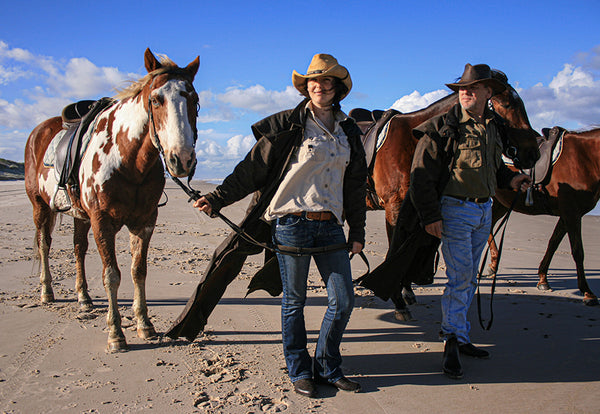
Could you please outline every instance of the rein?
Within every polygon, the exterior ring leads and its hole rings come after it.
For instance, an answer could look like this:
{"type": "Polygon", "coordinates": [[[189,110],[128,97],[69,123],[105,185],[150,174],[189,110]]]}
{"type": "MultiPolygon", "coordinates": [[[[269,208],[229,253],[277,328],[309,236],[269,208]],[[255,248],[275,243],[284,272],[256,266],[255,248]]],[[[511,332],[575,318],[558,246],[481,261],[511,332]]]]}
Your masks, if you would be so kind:
{"type": "MultiPolygon", "coordinates": [[[[327,246],[312,248],[295,247],[291,246],[277,245],[270,243],[261,242],[257,240],[221,213],[219,212],[213,212],[213,214],[222,220],[239,236],[246,241],[252,244],[272,252],[296,257],[317,255],[339,250],[349,250],[350,245],[346,243],[335,244],[327,246]]],[[[172,180],[179,185],[184,192],[189,196],[188,202],[198,200],[202,195],[200,192],[192,188],[190,184],[193,173],[188,176],[187,185],[176,177],[171,176],[172,180]]],[[[370,273],[370,265],[363,251],[358,254],[365,263],[370,273]]],[[[355,255],[352,252],[350,259],[355,255]]]]}
{"type": "Polygon", "coordinates": [[[484,325],[481,308],[481,301],[480,286],[481,278],[486,262],[490,247],[489,248],[489,243],[482,261],[477,278],[477,307],[480,326],[485,330],[490,330],[493,320],[493,298],[495,290],[497,276],[504,240],[506,228],[510,215],[513,210],[521,191],[519,190],[514,198],[508,211],[497,227],[495,231],[492,232],[492,240],[502,228],[502,232],[498,249],[498,258],[496,271],[493,276],[490,295],[490,318],[486,327],[484,325]]]}

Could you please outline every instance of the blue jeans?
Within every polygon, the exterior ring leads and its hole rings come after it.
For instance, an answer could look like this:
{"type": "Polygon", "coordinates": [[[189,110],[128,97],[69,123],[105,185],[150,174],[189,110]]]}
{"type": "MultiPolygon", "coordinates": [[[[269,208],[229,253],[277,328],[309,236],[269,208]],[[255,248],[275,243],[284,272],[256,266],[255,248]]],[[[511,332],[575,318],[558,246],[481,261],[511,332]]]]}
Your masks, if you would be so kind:
{"type": "MultiPolygon", "coordinates": [[[[313,377],[313,373],[333,383],[343,376],[340,367],[342,358],[339,349],[343,334],[349,320],[354,304],[354,293],[348,252],[343,249],[313,256],[328,293],[328,305],[321,326],[315,352],[314,367],[307,350],[307,336],[305,327],[304,312],[307,288],[307,281],[311,256],[302,256],[298,257],[281,254],[277,254],[283,287],[282,309],[281,307],[283,349],[289,376],[292,382],[302,379],[313,377]]],[[[346,242],[343,227],[334,220],[328,221],[312,221],[302,217],[287,215],[273,222],[273,241],[277,244],[298,247],[320,247],[346,242]]]]}
{"type": "Polygon", "coordinates": [[[471,304],[476,288],[480,257],[490,232],[491,226],[491,211],[492,201],[480,204],[456,199],[451,197],[443,196],[441,202],[441,211],[443,219],[442,242],[442,252],[446,266],[447,282],[441,299],[442,315],[442,335],[445,339],[452,334],[456,335],[459,343],[470,343],[469,335],[470,325],[467,319],[467,313],[471,304]]]}

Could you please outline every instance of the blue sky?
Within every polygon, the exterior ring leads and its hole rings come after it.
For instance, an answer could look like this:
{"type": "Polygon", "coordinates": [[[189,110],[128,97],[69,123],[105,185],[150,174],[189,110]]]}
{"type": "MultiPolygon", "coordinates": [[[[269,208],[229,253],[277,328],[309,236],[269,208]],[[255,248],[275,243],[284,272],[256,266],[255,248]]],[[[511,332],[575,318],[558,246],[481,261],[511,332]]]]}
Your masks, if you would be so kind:
{"type": "Polygon", "coordinates": [[[201,63],[195,83],[202,104],[198,125],[199,133],[197,178],[214,179],[225,177],[254,143],[249,126],[268,114],[297,105],[301,97],[291,85],[292,70],[304,73],[314,53],[332,53],[350,72],[355,86],[342,104],[346,112],[353,108],[386,109],[392,106],[406,113],[423,107],[449,93],[445,85],[461,75],[465,63],[486,63],[505,72],[524,100],[534,129],[559,125],[574,129],[600,124],[600,37],[597,26],[600,15],[599,1],[419,1],[236,1],[62,1],[24,1],[3,3],[0,30],[0,157],[22,162],[26,136],[42,120],[57,115],[68,102],[114,95],[114,88],[126,86],[125,81],[144,75],[143,55],[145,48],[167,55],[182,67],[199,55],[201,63]]]}

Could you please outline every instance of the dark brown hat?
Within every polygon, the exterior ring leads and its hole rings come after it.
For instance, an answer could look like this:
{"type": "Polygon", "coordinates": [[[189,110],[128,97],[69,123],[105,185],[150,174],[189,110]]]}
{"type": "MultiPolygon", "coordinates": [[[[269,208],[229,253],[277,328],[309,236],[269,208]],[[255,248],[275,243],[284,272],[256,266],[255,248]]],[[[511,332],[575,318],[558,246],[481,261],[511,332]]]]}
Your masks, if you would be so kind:
{"type": "Polygon", "coordinates": [[[445,84],[451,89],[456,92],[458,92],[459,88],[480,82],[485,84],[491,88],[494,95],[502,92],[506,89],[506,85],[492,77],[491,68],[486,64],[482,64],[472,65],[467,63],[460,80],[455,83],[445,84]]]}

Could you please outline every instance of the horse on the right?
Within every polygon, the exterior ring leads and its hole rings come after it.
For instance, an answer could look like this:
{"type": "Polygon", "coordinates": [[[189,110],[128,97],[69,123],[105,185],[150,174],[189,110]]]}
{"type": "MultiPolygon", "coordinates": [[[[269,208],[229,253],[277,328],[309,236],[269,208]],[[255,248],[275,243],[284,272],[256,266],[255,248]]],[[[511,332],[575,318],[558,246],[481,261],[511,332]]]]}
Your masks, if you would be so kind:
{"type": "MultiPolygon", "coordinates": [[[[547,278],[548,269],[553,256],[564,236],[568,233],[572,256],[576,265],[578,287],[583,295],[584,305],[599,305],[598,299],[587,283],[584,267],[584,250],[581,233],[582,217],[594,208],[600,197],[600,128],[581,132],[564,131],[561,142],[557,140],[555,147],[562,144],[562,151],[554,164],[548,163],[547,173],[539,185],[533,186],[533,202],[526,203],[526,194],[508,190],[497,190],[493,207],[493,224],[505,215],[515,198],[514,211],[530,215],[550,215],[559,217],[538,270],[539,280],[537,286],[539,290],[550,290],[547,278]]],[[[490,235],[490,260],[489,269],[493,274],[498,270],[498,249],[490,235]]]]}

